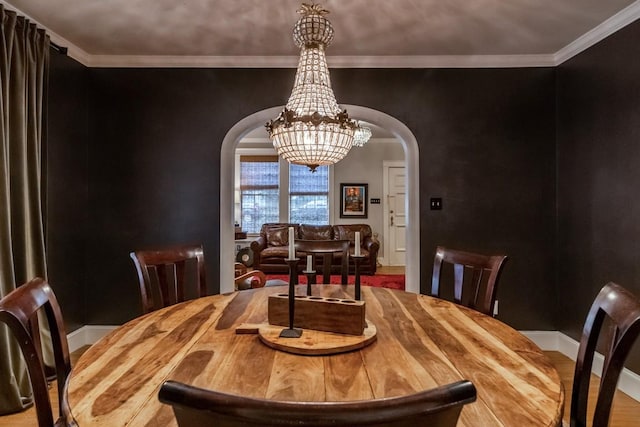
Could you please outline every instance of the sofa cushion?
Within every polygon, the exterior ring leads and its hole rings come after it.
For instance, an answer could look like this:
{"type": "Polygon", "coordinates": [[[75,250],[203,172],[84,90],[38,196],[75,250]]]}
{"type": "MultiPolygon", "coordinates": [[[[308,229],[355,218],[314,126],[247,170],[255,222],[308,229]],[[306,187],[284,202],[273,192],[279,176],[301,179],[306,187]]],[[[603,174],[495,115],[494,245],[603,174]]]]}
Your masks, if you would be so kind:
{"type": "Polygon", "coordinates": [[[366,224],[354,224],[350,225],[333,225],[334,233],[334,239],[339,240],[350,240],[352,246],[355,242],[355,232],[359,230],[360,234],[361,241],[362,243],[365,237],[371,237],[372,234],[370,226],[366,224]]]}
{"type": "Polygon", "coordinates": [[[266,246],[284,246],[288,245],[288,227],[294,227],[294,233],[297,239],[298,238],[299,224],[281,223],[264,223],[261,228],[260,235],[264,237],[266,246]]]}
{"type": "Polygon", "coordinates": [[[288,247],[284,246],[271,246],[264,249],[261,253],[263,258],[266,259],[274,257],[281,258],[284,263],[284,259],[288,258],[289,253],[288,252],[288,247]]]}
{"type": "Polygon", "coordinates": [[[300,239],[305,240],[333,240],[333,227],[330,225],[310,225],[302,224],[299,229],[299,233],[300,239]]]}
{"type": "Polygon", "coordinates": [[[266,232],[268,229],[275,228],[283,228],[293,227],[296,229],[296,233],[299,226],[299,224],[295,224],[278,222],[276,223],[264,223],[261,227],[260,234],[265,236],[266,238],[266,232]]]}
{"type": "Polygon", "coordinates": [[[288,227],[273,227],[266,230],[267,242],[268,246],[288,246],[288,227]]]}

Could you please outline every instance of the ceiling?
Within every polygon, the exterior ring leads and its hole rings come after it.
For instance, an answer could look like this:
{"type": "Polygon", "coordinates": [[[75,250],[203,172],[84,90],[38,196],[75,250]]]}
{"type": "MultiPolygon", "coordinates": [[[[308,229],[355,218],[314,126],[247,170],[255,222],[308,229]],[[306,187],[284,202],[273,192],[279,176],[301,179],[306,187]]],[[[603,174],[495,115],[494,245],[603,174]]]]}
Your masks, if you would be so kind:
{"type": "MultiPolygon", "coordinates": [[[[640,17],[640,1],[624,0],[319,0],[320,4],[331,12],[328,16],[335,29],[334,43],[327,50],[329,67],[428,67],[555,66],[640,17]]],[[[298,18],[299,0],[12,0],[4,3],[8,9],[17,10],[48,30],[54,42],[70,49],[68,54],[87,66],[120,66],[296,67],[298,51],[291,38],[291,29],[298,18]]]]}

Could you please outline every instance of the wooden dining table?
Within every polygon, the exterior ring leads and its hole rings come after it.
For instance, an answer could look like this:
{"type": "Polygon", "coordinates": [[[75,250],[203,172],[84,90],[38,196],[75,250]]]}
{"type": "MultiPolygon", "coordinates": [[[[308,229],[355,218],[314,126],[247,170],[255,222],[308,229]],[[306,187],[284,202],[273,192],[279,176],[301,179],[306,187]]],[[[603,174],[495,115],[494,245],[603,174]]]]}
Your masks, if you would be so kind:
{"type": "MultiPolygon", "coordinates": [[[[200,298],[171,306],[134,319],[116,329],[88,349],[73,368],[68,388],[71,411],[80,426],[177,426],[171,407],[158,401],[158,392],[162,383],[169,379],[237,395],[288,401],[340,401],[363,400],[405,395],[464,379],[472,381],[477,389],[477,401],[463,407],[459,426],[482,427],[512,426],[516,427],[561,426],[564,392],[558,373],[550,361],[533,342],[506,324],[473,310],[433,297],[384,288],[362,287],[362,294],[366,307],[366,319],[376,327],[376,341],[360,349],[338,354],[317,356],[299,355],[277,350],[265,345],[256,335],[236,334],[241,325],[267,323],[267,296],[288,291],[286,287],[267,287],[200,298]]],[[[335,298],[353,298],[353,285],[315,285],[313,295],[335,298]]],[[[300,286],[296,292],[302,295],[306,291],[300,286]]]]}

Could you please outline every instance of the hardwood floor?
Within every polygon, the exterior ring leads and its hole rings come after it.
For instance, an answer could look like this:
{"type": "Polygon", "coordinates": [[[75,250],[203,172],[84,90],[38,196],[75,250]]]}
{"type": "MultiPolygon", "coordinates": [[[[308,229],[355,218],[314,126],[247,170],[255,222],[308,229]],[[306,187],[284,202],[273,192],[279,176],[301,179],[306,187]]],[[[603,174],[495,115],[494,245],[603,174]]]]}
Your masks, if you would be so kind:
{"type": "Polygon", "coordinates": [[[405,266],[382,266],[376,268],[376,274],[405,274],[405,266]]]}
{"type": "MultiPolygon", "coordinates": [[[[617,392],[614,400],[611,421],[609,427],[637,427],[640,416],[640,402],[636,401],[625,394],[621,392],[617,392]]],[[[562,354],[554,351],[545,352],[551,360],[558,371],[562,380],[565,390],[566,397],[565,402],[564,420],[568,423],[570,399],[574,366],[574,362],[562,354]]],[[[0,427],[33,427],[37,425],[35,409],[31,408],[23,412],[16,414],[0,416],[0,427]]],[[[75,362],[88,347],[88,345],[72,353],[72,363],[75,362]]],[[[597,377],[592,376],[592,384],[590,389],[590,393],[595,393],[597,389],[597,377]]],[[[57,405],[57,398],[54,384],[51,389],[52,404],[57,405]]],[[[593,414],[593,407],[589,407],[590,414],[593,414]]]]}
{"type": "MultiPolygon", "coordinates": [[[[617,391],[614,398],[609,427],[634,427],[639,425],[640,415],[640,402],[633,399],[624,393],[617,391]]],[[[565,409],[563,418],[568,425],[574,369],[574,362],[560,352],[550,351],[545,353],[550,359],[558,371],[564,386],[565,392],[565,409]]],[[[590,420],[593,415],[595,399],[591,397],[597,393],[599,378],[591,374],[591,381],[589,391],[590,397],[587,411],[588,415],[586,419],[590,420]]]]}
{"type": "MultiPolygon", "coordinates": [[[[0,427],[33,427],[37,426],[37,421],[35,409],[36,408],[32,407],[24,411],[8,415],[0,416],[0,427]]],[[[50,387],[49,392],[52,406],[54,409],[54,414],[57,414],[58,399],[57,394],[56,382],[53,382],[50,387]]],[[[70,354],[72,367],[78,359],[90,346],[84,346],[70,354]]]]}

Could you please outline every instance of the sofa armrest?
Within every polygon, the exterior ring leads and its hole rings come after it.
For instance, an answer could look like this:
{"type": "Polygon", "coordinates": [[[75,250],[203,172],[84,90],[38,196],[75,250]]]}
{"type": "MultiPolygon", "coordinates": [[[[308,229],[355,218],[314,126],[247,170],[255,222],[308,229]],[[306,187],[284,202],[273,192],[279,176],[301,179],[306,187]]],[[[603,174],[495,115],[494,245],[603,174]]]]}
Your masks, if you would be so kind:
{"type": "Polygon", "coordinates": [[[378,241],[371,238],[371,237],[367,237],[363,240],[362,245],[369,253],[369,262],[370,270],[374,275],[377,268],[377,258],[380,245],[378,241]]]}
{"type": "Polygon", "coordinates": [[[259,270],[261,266],[261,253],[267,246],[266,238],[264,236],[260,235],[257,239],[250,243],[250,247],[253,253],[253,269],[259,270]]]}
{"type": "Polygon", "coordinates": [[[366,249],[371,254],[377,254],[377,253],[379,249],[379,242],[375,241],[370,237],[367,237],[363,239],[362,243],[362,247],[366,249]]]}
{"type": "Polygon", "coordinates": [[[266,248],[267,244],[265,237],[261,235],[255,240],[251,242],[250,247],[254,254],[261,252],[262,250],[266,248]]]}

